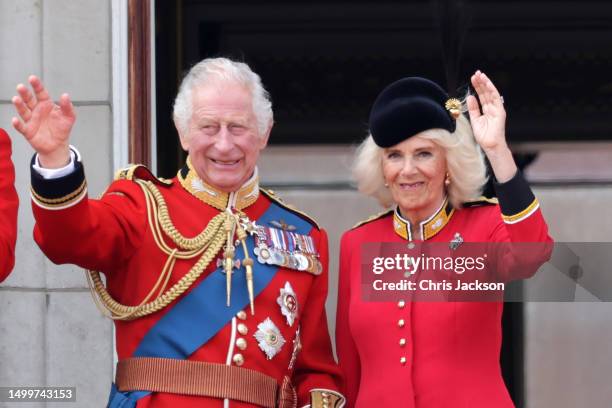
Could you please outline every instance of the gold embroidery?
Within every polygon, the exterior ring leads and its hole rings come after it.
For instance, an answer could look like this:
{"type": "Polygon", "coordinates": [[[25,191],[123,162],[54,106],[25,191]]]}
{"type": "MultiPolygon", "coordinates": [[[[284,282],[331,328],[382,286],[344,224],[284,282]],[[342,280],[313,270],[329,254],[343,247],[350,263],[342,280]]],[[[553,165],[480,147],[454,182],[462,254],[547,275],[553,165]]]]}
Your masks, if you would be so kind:
{"type": "MultiPolygon", "coordinates": [[[[185,177],[179,171],[178,178],[182,186],[193,195],[202,201],[221,211],[227,209],[230,193],[220,191],[205,183],[197,174],[191,163],[190,159],[187,157],[187,167],[190,169],[185,177]]],[[[256,176],[235,193],[236,198],[235,209],[240,210],[252,205],[257,199],[259,194],[259,188],[258,177],[256,176]]]]}

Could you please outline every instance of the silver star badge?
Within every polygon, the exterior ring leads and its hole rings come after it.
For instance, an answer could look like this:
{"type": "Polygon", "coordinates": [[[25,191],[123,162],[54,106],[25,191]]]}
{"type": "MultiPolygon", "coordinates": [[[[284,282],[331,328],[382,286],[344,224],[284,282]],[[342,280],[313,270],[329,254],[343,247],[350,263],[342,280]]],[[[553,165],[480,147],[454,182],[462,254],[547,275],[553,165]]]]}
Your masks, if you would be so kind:
{"type": "Polygon", "coordinates": [[[254,337],[257,339],[259,348],[266,354],[268,360],[272,359],[281,349],[285,342],[285,340],[279,330],[269,317],[258,325],[258,330],[254,333],[254,337]]]}
{"type": "Polygon", "coordinates": [[[278,305],[280,306],[282,315],[286,317],[288,326],[292,326],[296,318],[298,311],[298,304],[297,297],[292,287],[289,282],[286,282],[283,288],[280,289],[280,294],[277,300],[278,305]]]}

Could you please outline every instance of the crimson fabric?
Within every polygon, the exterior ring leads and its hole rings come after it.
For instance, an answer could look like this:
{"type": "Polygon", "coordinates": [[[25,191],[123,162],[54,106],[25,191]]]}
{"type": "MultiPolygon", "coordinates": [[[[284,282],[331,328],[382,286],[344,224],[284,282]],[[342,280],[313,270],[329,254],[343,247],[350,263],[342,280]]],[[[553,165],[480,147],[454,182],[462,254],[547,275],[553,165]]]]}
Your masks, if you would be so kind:
{"type": "MultiPolygon", "coordinates": [[[[127,180],[113,182],[100,200],[85,199],[68,208],[53,211],[47,210],[33,203],[36,224],[34,233],[35,239],[45,254],[55,263],[71,263],[105,273],[109,290],[113,297],[123,304],[134,305],[144,299],[158,278],[167,256],[157,248],[147,222],[145,198],[137,183],[127,180]]],[[[281,385],[285,375],[290,376],[296,388],[300,406],[310,403],[309,391],[314,388],[338,390],[341,382],[340,371],[333,358],[324,307],[327,294],[328,269],[328,244],[326,231],[313,228],[311,234],[320,253],[324,271],[319,277],[309,273],[281,268],[271,282],[255,300],[255,316],[251,316],[248,306],[246,320],[236,322],[246,324],[249,334],[242,336],[248,343],[244,352],[234,348],[234,353],[240,352],[244,357],[243,367],[259,371],[275,378],[281,385]],[[286,341],[280,352],[269,361],[254,337],[258,325],[267,318],[271,318],[286,341]],[[290,328],[276,301],[286,282],[290,283],[296,293],[299,306],[299,316],[290,328]],[[301,329],[302,350],[292,371],[288,369],[298,325],[301,329]]],[[[192,237],[198,234],[219,211],[201,201],[186,190],[174,178],[172,186],[158,186],[167,203],[171,219],[183,236],[192,237]]],[[[160,312],[132,321],[115,321],[117,352],[120,360],[131,357],[146,333],[180,298],[160,312]]],[[[223,407],[223,400],[163,393],[154,393],[138,401],[138,408],[149,407],[223,407]]],[[[232,331],[231,323],[224,327],[209,341],[189,357],[189,360],[226,364],[232,331]]],[[[257,220],[270,205],[270,200],[261,194],[254,204],[243,210],[251,220],[257,220]]],[[[196,260],[177,260],[168,288],[185,275],[196,260]]],[[[194,286],[217,268],[216,257],[194,286]]],[[[230,408],[253,407],[249,404],[231,401],[230,408]]]]}
{"type": "MultiPolygon", "coordinates": [[[[360,246],[367,242],[400,242],[405,241],[394,232],[392,212],[386,216],[344,233],[341,242],[339,289],[336,330],[336,343],[340,366],[346,378],[346,389],[349,407],[456,408],[509,408],[514,406],[504,384],[500,370],[501,326],[502,303],[451,302],[447,303],[407,302],[404,308],[399,308],[397,303],[365,303],[360,296],[360,246]],[[400,347],[399,338],[406,338],[406,346],[400,347]],[[399,318],[407,322],[403,328],[398,327],[399,318]],[[399,362],[403,355],[408,360],[404,366],[399,362]]],[[[498,204],[458,209],[439,233],[432,238],[430,242],[450,242],[456,233],[460,233],[465,242],[552,242],[545,222],[539,209],[525,219],[515,224],[504,224],[498,204]]],[[[551,254],[546,251],[529,260],[515,253],[506,253],[503,259],[509,274],[508,279],[530,277],[551,254]]],[[[548,245],[544,245],[547,250],[553,249],[548,245]]]]}
{"type": "Polygon", "coordinates": [[[17,221],[18,197],[14,186],[15,174],[13,165],[11,159],[11,141],[8,135],[4,130],[0,129],[0,282],[4,280],[10,273],[14,266],[15,258],[15,248],[17,232],[17,221]]]}

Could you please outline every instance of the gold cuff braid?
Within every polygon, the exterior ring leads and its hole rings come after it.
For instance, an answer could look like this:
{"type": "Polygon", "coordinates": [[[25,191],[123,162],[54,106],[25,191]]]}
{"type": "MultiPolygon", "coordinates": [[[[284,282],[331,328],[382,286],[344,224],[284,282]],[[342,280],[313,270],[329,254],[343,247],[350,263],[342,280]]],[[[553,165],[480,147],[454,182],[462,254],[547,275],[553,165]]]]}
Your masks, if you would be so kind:
{"type": "Polygon", "coordinates": [[[311,408],[339,408],[344,407],[345,403],[345,398],[339,393],[331,390],[319,389],[315,389],[310,391],[311,401],[311,408]]]}

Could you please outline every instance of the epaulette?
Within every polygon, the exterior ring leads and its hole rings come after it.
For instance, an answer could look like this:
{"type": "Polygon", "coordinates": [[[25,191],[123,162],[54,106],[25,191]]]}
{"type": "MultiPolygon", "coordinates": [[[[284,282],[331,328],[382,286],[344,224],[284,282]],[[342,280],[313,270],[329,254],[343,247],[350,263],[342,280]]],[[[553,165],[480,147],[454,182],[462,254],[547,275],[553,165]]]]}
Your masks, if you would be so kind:
{"type": "Polygon", "coordinates": [[[381,218],[393,212],[395,210],[391,209],[387,209],[366,219],[359,222],[354,225],[351,229],[354,229],[359,227],[363,225],[381,218]]]}
{"type": "Polygon", "coordinates": [[[277,196],[273,190],[267,190],[260,187],[260,191],[268,198],[282,207],[295,214],[305,219],[315,226],[316,228],[320,230],[320,226],[313,218],[301,211],[297,209],[293,206],[284,202],[281,198],[277,196]]]}
{"type": "Polygon", "coordinates": [[[463,203],[463,207],[466,208],[481,206],[486,205],[498,205],[499,203],[497,198],[495,197],[489,197],[481,196],[475,200],[463,203]]]}
{"type": "Polygon", "coordinates": [[[115,174],[114,180],[130,180],[139,179],[143,180],[152,181],[157,184],[161,185],[168,186],[172,185],[172,180],[161,178],[156,177],[147,167],[141,164],[134,164],[124,168],[118,170],[115,174]]]}

